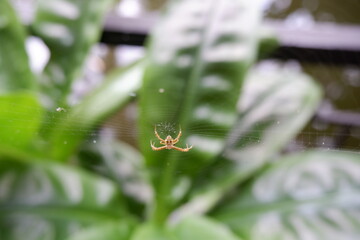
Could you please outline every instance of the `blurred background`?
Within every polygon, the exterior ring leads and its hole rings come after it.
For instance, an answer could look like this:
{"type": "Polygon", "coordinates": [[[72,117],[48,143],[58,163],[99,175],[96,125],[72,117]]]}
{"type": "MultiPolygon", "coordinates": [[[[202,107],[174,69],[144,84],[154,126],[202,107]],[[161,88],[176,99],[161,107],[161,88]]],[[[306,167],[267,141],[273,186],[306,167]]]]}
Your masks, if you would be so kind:
{"type": "MultiPolygon", "coordinates": [[[[342,148],[357,151],[360,147],[360,33],[360,16],[358,12],[360,8],[360,2],[356,0],[344,0],[340,3],[336,0],[278,0],[271,4],[263,4],[266,11],[265,26],[276,33],[280,42],[280,47],[262,62],[270,66],[280,60],[285,61],[296,68],[301,68],[312,76],[322,85],[325,91],[325,98],[315,117],[295,140],[288,145],[288,150],[294,150],[317,147],[336,149],[342,148]]],[[[104,75],[115,67],[126,66],[143,57],[146,37],[156,23],[160,11],[166,0],[123,0],[112,7],[106,18],[100,43],[93,47],[84,70],[84,78],[78,80],[73,87],[73,92],[70,101],[75,104],[92,89],[98,86],[104,75]]],[[[136,128],[134,124],[136,116],[136,107],[133,103],[104,124],[115,129],[118,137],[136,147],[136,128]]],[[[48,51],[43,43],[38,38],[32,37],[27,40],[27,49],[30,54],[32,68],[39,73],[45,65],[49,55],[48,51]]],[[[24,22],[29,22],[33,19],[34,5],[35,0],[13,0],[12,2],[19,12],[24,22]]]]}
{"type": "MultiPolygon", "coordinates": [[[[195,239],[209,239],[213,231],[220,234],[227,233],[228,238],[216,237],[212,239],[236,239],[228,227],[242,239],[336,239],[358,240],[360,235],[360,161],[360,0],[319,0],[207,1],[204,8],[201,1],[174,0],[163,13],[166,0],[77,0],[0,0],[0,239],[53,239],[108,239],[171,239],[164,236],[178,227],[179,231],[203,236],[195,239]],[[177,146],[194,145],[190,152],[153,151],[149,142],[161,143],[154,133],[154,126],[159,130],[160,136],[177,136],[181,125],[183,134],[177,146]],[[166,224],[184,220],[185,228],[180,224],[170,231],[166,224]],[[262,8],[265,12],[265,20],[261,21],[262,8]],[[159,235],[158,226],[166,230],[159,235]],[[197,217],[187,222],[186,216],[197,217]],[[149,238],[148,229],[155,237],[149,238]]],[[[182,234],[178,239],[194,239],[182,234]]]]}

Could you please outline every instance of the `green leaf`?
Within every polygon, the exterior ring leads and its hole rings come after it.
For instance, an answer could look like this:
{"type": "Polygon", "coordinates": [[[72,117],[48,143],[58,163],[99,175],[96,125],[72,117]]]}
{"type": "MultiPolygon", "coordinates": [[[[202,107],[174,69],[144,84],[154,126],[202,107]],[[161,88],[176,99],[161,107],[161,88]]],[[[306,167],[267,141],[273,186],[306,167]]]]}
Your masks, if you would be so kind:
{"type": "Polygon", "coordinates": [[[161,228],[157,226],[149,224],[144,225],[138,228],[131,240],[190,240],[194,239],[199,240],[241,240],[237,236],[232,233],[228,227],[216,221],[209,218],[203,217],[193,217],[185,219],[174,227],[167,227],[161,228]]]}
{"type": "MultiPolygon", "coordinates": [[[[141,146],[149,165],[157,165],[169,156],[170,152],[153,152],[149,146],[149,140],[154,138],[154,125],[162,123],[169,123],[175,125],[175,132],[178,132],[180,125],[183,131],[182,146],[185,142],[195,147],[187,154],[191,157],[192,168],[187,167],[186,171],[195,172],[201,168],[220,152],[224,144],[225,137],[236,119],[236,104],[244,76],[249,65],[255,59],[257,40],[256,35],[257,27],[260,21],[259,1],[250,2],[226,0],[214,1],[206,0],[200,4],[195,1],[185,0],[171,4],[165,15],[153,34],[148,65],[145,72],[140,101],[141,109],[140,115],[141,139],[141,146]],[[216,132],[209,134],[210,130],[216,132]]],[[[184,157],[185,153],[181,153],[178,158],[184,157]]],[[[165,130],[158,127],[159,131],[165,130]]]]}
{"type": "Polygon", "coordinates": [[[168,229],[161,228],[155,225],[149,224],[144,224],[135,230],[135,232],[131,238],[129,239],[134,240],[177,240],[168,230],[168,229]]]}
{"type": "Polygon", "coordinates": [[[263,69],[259,68],[254,70],[246,81],[240,103],[240,114],[238,120],[229,137],[226,148],[215,164],[200,176],[192,197],[191,201],[174,213],[173,218],[177,219],[190,214],[206,212],[214,206],[224,195],[238,184],[246,179],[259,169],[285,146],[303,127],[313,115],[321,99],[321,91],[310,77],[298,71],[287,68],[271,68],[266,67],[263,69]]]}
{"type": "Polygon", "coordinates": [[[34,33],[42,39],[50,49],[51,55],[49,62],[44,71],[44,77],[42,78],[41,87],[43,95],[44,103],[48,109],[54,109],[59,106],[66,107],[67,105],[66,98],[73,82],[79,75],[85,59],[90,49],[98,39],[102,25],[102,18],[109,6],[112,0],[89,0],[85,1],[81,0],[40,0],[38,2],[36,16],[31,26],[34,33]]]}
{"type": "Polygon", "coordinates": [[[261,174],[238,194],[225,201],[212,214],[220,221],[228,225],[238,234],[246,239],[259,240],[286,240],[290,239],[299,240],[311,239],[324,240],[335,240],[340,239],[351,240],[360,238],[360,180],[359,176],[360,168],[360,155],[355,153],[336,151],[311,151],[287,156],[281,159],[261,174]]]}
{"type": "Polygon", "coordinates": [[[7,148],[16,150],[17,149],[28,149],[32,141],[37,134],[41,119],[42,113],[42,109],[36,97],[34,94],[23,92],[22,93],[18,92],[18,93],[4,95],[0,95],[0,155],[3,148],[4,152],[8,149],[7,148]]]}
{"type": "Polygon", "coordinates": [[[174,234],[178,240],[186,240],[190,239],[203,240],[241,240],[233,233],[232,233],[230,229],[224,225],[216,221],[209,218],[203,217],[194,217],[185,219],[176,226],[174,230],[174,234]]]}
{"type": "MultiPolygon", "coordinates": [[[[140,147],[146,159],[148,166],[152,168],[154,175],[154,184],[159,187],[157,196],[164,199],[170,193],[173,184],[171,179],[175,174],[175,169],[179,172],[176,176],[187,175],[193,176],[211,162],[215,156],[221,152],[225,143],[225,138],[236,119],[236,105],[239,95],[242,82],[249,66],[256,59],[257,49],[257,32],[262,13],[260,5],[261,1],[207,0],[201,2],[190,0],[172,2],[152,35],[147,68],[145,72],[143,85],[140,95],[140,147]],[[152,151],[149,142],[156,139],[154,133],[154,125],[164,139],[168,134],[175,137],[181,125],[183,135],[177,146],[183,148],[186,144],[193,145],[193,149],[186,153],[166,150],[159,152],[152,151]]],[[[169,203],[163,202],[172,200],[159,199],[158,207],[166,209],[169,203]]]]}
{"type": "Polygon", "coordinates": [[[98,240],[102,239],[107,240],[128,240],[133,229],[133,225],[125,222],[117,222],[115,223],[111,223],[105,224],[98,226],[89,228],[79,232],[75,234],[66,240],[98,240]]]}
{"type": "Polygon", "coordinates": [[[99,138],[91,141],[83,146],[82,147],[78,155],[79,163],[85,168],[112,179],[119,184],[119,186],[124,196],[128,197],[130,203],[135,205],[132,212],[138,212],[141,216],[145,204],[149,204],[152,200],[152,189],[149,183],[148,174],[144,165],[144,161],[142,155],[134,148],[122,142],[116,141],[110,131],[102,131],[99,138]]]}
{"type": "Polygon", "coordinates": [[[91,131],[95,126],[122,107],[135,97],[132,96],[140,87],[142,80],[143,66],[141,62],[140,62],[124,70],[118,69],[111,73],[100,87],[86,97],[80,104],[73,107],[56,127],[53,132],[51,140],[53,148],[50,152],[51,158],[63,161],[68,159],[81,142],[91,131]]]}
{"type": "Polygon", "coordinates": [[[25,32],[15,12],[8,1],[9,0],[2,0],[0,3],[0,71],[0,94],[21,90],[30,89],[35,89],[35,79],[30,69],[29,64],[28,57],[25,50],[25,45],[24,45],[26,36],[25,32]]]}
{"type": "Polygon", "coordinates": [[[107,180],[87,174],[72,168],[51,164],[36,164],[28,165],[11,162],[2,162],[0,169],[0,235],[4,240],[31,239],[64,239],[69,235],[84,227],[101,224],[123,218],[125,214],[125,209],[117,191],[117,187],[107,180]]]}

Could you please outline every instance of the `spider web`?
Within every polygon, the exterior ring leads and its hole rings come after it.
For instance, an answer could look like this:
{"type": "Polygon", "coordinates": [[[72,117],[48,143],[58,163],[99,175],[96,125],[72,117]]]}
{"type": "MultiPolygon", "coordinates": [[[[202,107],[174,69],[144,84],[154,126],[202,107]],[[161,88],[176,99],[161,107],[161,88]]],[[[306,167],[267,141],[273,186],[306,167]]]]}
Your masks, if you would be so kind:
{"type": "MultiPolygon", "coordinates": [[[[285,63],[288,67],[301,68],[307,73],[314,77],[315,81],[323,87],[325,104],[321,108],[329,107],[338,110],[358,113],[360,109],[360,67],[353,65],[339,65],[323,64],[320,58],[314,64],[292,61],[285,63]]],[[[303,151],[307,149],[319,148],[334,151],[344,150],[358,152],[360,148],[360,128],[344,125],[336,125],[314,117],[296,137],[289,141],[284,150],[290,152],[303,151]]],[[[126,65],[143,56],[144,52],[143,47],[125,46],[118,46],[113,53],[109,47],[103,44],[98,44],[93,49],[86,63],[83,77],[74,84],[73,93],[69,99],[72,104],[76,104],[93,89],[100,85],[107,69],[109,58],[112,65],[126,65]]],[[[101,134],[111,132],[101,130],[102,128],[111,129],[113,134],[119,139],[137,148],[139,132],[137,124],[138,109],[136,99],[137,93],[129,93],[135,100],[92,132],[76,128],[66,129],[74,135],[82,134],[86,131],[89,137],[86,141],[91,144],[97,144],[101,134]]],[[[287,11],[288,17],[284,21],[297,27],[304,27],[314,22],[314,18],[307,13],[296,11],[292,12],[288,10],[295,1],[278,1],[275,5],[271,7],[268,14],[274,17],[280,17],[287,11]]],[[[168,135],[176,137],[180,127],[175,122],[156,122],[157,132],[164,138],[168,135]]],[[[40,73],[38,61],[45,65],[46,61],[39,59],[40,55],[46,55],[45,59],[49,57],[44,46],[37,46],[36,51],[29,51],[32,64],[37,66],[36,72],[40,73]]],[[[199,125],[196,129],[181,129],[185,132],[189,131],[211,137],[220,135],[220,131],[216,129],[208,129],[199,125]]],[[[58,105],[53,111],[54,120],[59,115],[66,117],[70,110],[58,105]]],[[[261,138],[249,130],[249,134],[244,135],[245,140],[261,143],[261,138]]],[[[52,128],[53,118],[43,123],[45,130],[52,128]]],[[[187,144],[181,139],[177,146],[183,147],[187,144]]],[[[22,107],[14,103],[13,111],[22,107]]],[[[161,95],[166,89],[159,88],[158,91],[161,95]]],[[[267,60],[267,64],[273,64],[277,61],[267,60]]],[[[314,5],[308,6],[303,7],[309,11],[314,5]]],[[[156,136],[149,140],[150,148],[150,140],[157,142],[156,136]]],[[[17,120],[27,123],[26,119],[17,120]]],[[[39,43],[32,39],[33,44],[39,43]]],[[[27,46],[29,50],[33,46],[27,46]]],[[[360,7],[357,5],[352,7],[360,7]]],[[[67,144],[66,140],[63,144],[67,144]]]]}
{"type": "MultiPolygon", "coordinates": [[[[290,61],[284,64],[291,68],[301,68],[307,73],[314,77],[315,81],[322,86],[325,92],[324,101],[327,105],[338,110],[347,111],[358,112],[360,108],[360,69],[358,66],[343,66],[325,65],[321,63],[321,58],[318,63],[309,64],[290,61]]],[[[310,121],[298,135],[287,144],[284,149],[289,152],[303,151],[307,149],[319,148],[333,151],[344,150],[348,151],[359,152],[360,146],[360,128],[343,125],[335,125],[315,118],[310,121]]],[[[130,93],[130,96],[135,100],[96,129],[91,131],[74,128],[66,129],[74,135],[83,134],[85,130],[89,137],[85,140],[91,144],[97,144],[101,134],[103,134],[102,128],[111,129],[114,135],[119,139],[137,148],[138,144],[139,129],[137,127],[138,108],[136,98],[136,93],[130,93]]],[[[102,62],[103,65],[110,51],[106,45],[99,45],[94,48],[87,62],[85,69],[85,77],[78,81],[74,86],[73,99],[80,99],[93,89],[100,85],[103,74],[103,68],[95,67],[97,63],[102,62]]],[[[176,137],[180,128],[176,123],[163,121],[156,123],[157,132],[164,138],[168,135],[176,137]]],[[[220,130],[216,129],[207,129],[201,125],[193,129],[182,129],[183,132],[190,131],[194,133],[200,133],[204,136],[215,137],[220,134],[220,130]]],[[[70,109],[66,109],[61,106],[57,106],[53,111],[52,115],[54,119],[60,114],[66,118],[69,113],[70,109]]],[[[249,130],[249,134],[245,134],[241,137],[250,142],[256,142],[261,143],[261,138],[249,130]]],[[[131,47],[127,48],[123,46],[120,48],[122,54],[129,55],[126,51],[137,51],[137,58],[142,55],[138,53],[144,51],[139,47],[131,47]]],[[[51,118],[44,122],[44,129],[51,129],[53,120],[51,118]]],[[[261,64],[274,65],[278,65],[277,61],[273,60],[266,60],[261,64]]],[[[176,146],[185,148],[186,144],[182,138],[176,146]]],[[[149,149],[150,147],[150,140],[159,143],[155,136],[149,140],[149,149]]],[[[22,107],[14,103],[13,111],[22,107]]],[[[167,89],[159,89],[159,94],[163,93],[167,89]]],[[[184,161],[189,157],[184,153],[184,161]]],[[[27,119],[18,120],[27,123],[27,119]]],[[[135,58],[128,60],[129,63],[135,58]]],[[[65,146],[68,141],[64,141],[65,146]]]]}

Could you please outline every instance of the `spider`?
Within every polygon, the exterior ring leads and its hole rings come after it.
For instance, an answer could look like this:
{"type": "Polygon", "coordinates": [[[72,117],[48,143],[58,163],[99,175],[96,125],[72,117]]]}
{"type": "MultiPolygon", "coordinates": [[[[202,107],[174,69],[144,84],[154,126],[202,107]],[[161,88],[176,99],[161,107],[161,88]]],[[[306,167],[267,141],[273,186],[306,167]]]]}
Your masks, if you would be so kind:
{"type": "Polygon", "coordinates": [[[165,149],[174,149],[183,152],[188,152],[192,147],[191,145],[189,148],[187,144],[186,147],[187,148],[181,148],[174,146],[179,140],[182,134],[181,129],[181,127],[177,137],[174,139],[169,135],[167,136],[165,140],[160,137],[156,130],[156,126],[154,132],[155,132],[155,136],[160,140],[160,144],[164,145],[166,146],[159,147],[155,147],[153,142],[151,140],[150,142],[152,150],[157,151],[159,151],[165,149]]]}

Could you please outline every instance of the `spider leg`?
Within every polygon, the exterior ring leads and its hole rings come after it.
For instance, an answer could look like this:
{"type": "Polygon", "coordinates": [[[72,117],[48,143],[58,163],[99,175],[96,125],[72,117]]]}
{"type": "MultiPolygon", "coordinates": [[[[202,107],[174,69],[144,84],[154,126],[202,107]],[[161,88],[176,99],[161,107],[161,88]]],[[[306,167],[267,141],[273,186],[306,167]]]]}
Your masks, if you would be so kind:
{"type": "Polygon", "coordinates": [[[160,137],[156,130],[156,124],[155,127],[154,131],[156,136],[160,141],[160,142],[164,142],[165,144],[165,140],[160,137]]]}
{"type": "Polygon", "coordinates": [[[166,149],[166,146],[158,147],[156,147],[152,146],[152,150],[157,151],[158,151],[166,149]]]}
{"type": "Polygon", "coordinates": [[[192,146],[188,147],[190,146],[186,145],[186,148],[181,148],[174,146],[172,146],[172,150],[173,149],[183,152],[188,152],[191,148],[192,150],[192,146]]]}
{"type": "Polygon", "coordinates": [[[180,137],[181,137],[182,134],[181,127],[180,128],[178,135],[174,140],[174,143],[177,143],[178,142],[180,137]]]}
{"type": "Polygon", "coordinates": [[[157,151],[158,151],[162,150],[166,148],[166,146],[159,147],[155,147],[153,142],[151,140],[150,142],[152,150],[157,151]]]}

